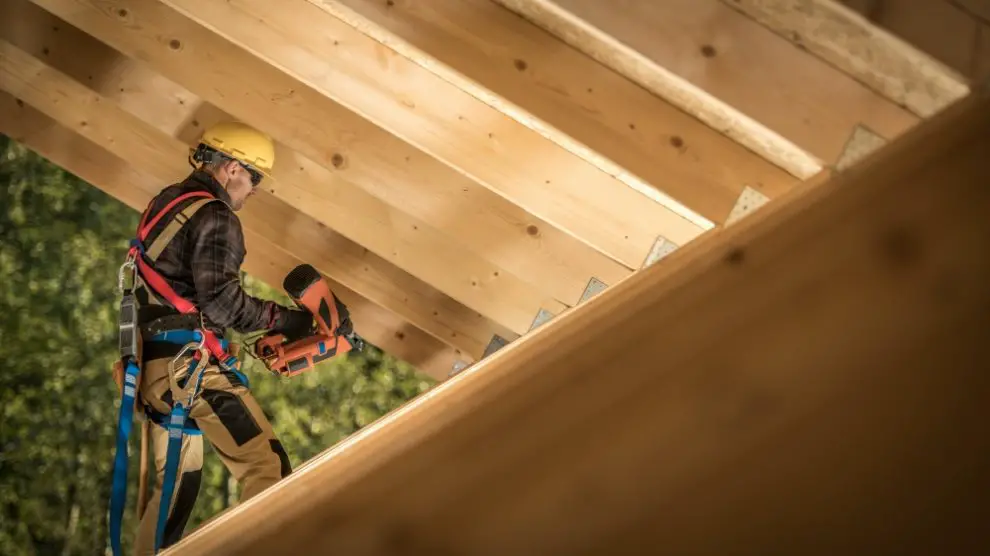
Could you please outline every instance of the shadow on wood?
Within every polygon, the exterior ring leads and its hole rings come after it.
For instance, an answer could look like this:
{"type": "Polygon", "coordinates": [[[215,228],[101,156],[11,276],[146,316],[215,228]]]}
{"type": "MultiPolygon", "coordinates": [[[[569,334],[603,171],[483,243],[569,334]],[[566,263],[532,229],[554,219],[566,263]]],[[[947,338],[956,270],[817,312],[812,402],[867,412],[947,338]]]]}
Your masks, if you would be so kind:
{"type": "Polygon", "coordinates": [[[597,554],[654,552],[705,554],[975,553],[986,523],[977,510],[990,486],[990,437],[986,429],[990,370],[985,351],[990,317],[990,167],[990,99],[967,98],[822,185],[801,188],[732,227],[707,235],[504,349],[323,455],[282,483],[214,521],[175,547],[180,554],[334,553],[339,554],[597,554]]]}

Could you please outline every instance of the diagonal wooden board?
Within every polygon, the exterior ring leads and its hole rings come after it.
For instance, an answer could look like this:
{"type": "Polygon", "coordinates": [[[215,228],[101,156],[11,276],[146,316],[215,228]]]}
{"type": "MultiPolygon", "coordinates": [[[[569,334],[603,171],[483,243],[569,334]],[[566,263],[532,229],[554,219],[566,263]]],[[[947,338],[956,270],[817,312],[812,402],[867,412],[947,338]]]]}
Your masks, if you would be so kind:
{"type": "Polygon", "coordinates": [[[881,28],[836,0],[720,0],[726,5],[754,19],[781,36],[806,49],[860,81],[898,105],[904,106],[921,118],[929,117],[968,94],[969,88],[966,78],[903,39],[881,28]]]}
{"type": "Polygon", "coordinates": [[[31,0],[33,3],[127,55],[144,63],[234,116],[271,133],[284,144],[334,172],[337,177],[353,184],[389,204],[457,235],[474,250],[495,259],[506,269],[560,290],[553,296],[566,303],[575,303],[591,275],[613,282],[633,269],[616,263],[440,162],[333,102],[320,101],[316,92],[171,9],[153,0],[108,0],[103,2],[64,0],[31,0]],[[204,60],[225,61],[212,64],[222,80],[199,70],[204,60]]]}
{"type": "Polygon", "coordinates": [[[724,554],[729,546],[748,554],[981,553],[988,548],[980,506],[990,485],[990,438],[986,429],[990,369],[985,350],[990,310],[990,249],[990,96],[951,107],[820,186],[800,189],[734,225],[707,236],[601,294],[390,415],[269,490],[229,511],[166,552],[185,555],[294,553],[575,554],[637,553],[724,554]]]}
{"type": "MultiPolygon", "coordinates": [[[[305,156],[279,142],[274,180],[266,184],[266,197],[268,193],[374,254],[370,257],[392,264],[442,293],[426,304],[413,308],[423,320],[468,337],[479,337],[479,344],[487,343],[492,334],[517,334],[526,331],[532,317],[540,308],[558,314],[564,306],[553,297],[573,286],[546,277],[557,276],[552,257],[540,257],[540,263],[521,268],[522,276],[492,261],[508,259],[504,255],[512,245],[498,246],[489,238],[473,244],[458,236],[461,227],[438,228],[444,221],[429,222],[418,219],[360,189],[305,156]],[[504,331],[494,330],[490,323],[496,322],[504,331]],[[474,331],[487,326],[488,330],[478,335],[474,331]]],[[[18,24],[12,18],[0,22],[0,32],[14,44],[108,98],[114,99],[124,110],[191,145],[208,124],[233,117],[202,100],[183,87],[24,0],[9,0],[18,24]]],[[[442,200],[449,210],[459,203],[442,200]]],[[[396,289],[416,289],[415,282],[396,289]]],[[[484,230],[474,230],[474,237],[482,238],[484,230]]],[[[550,249],[556,246],[550,237],[550,249]]]]}
{"type": "MultiPolygon", "coordinates": [[[[499,327],[475,328],[472,335],[466,332],[470,328],[442,329],[436,325],[440,307],[431,304],[433,298],[442,298],[438,292],[308,218],[262,191],[242,211],[241,219],[247,229],[256,230],[351,288],[396,312],[444,341],[451,342],[469,358],[479,358],[493,333],[509,334],[499,327]]],[[[108,100],[0,38],[0,89],[6,90],[56,120],[132,163],[139,163],[145,171],[154,175],[163,183],[171,183],[185,176],[190,171],[185,161],[190,146],[152,127],[108,100]]],[[[470,324],[473,313],[462,309],[468,318],[463,321],[470,324]]]]}
{"type": "Polygon", "coordinates": [[[333,11],[333,4],[300,0],[281,0],[276,5],[266,0],[237,0],[204,3],[186,0],[162,0],[190,18],[294,78],[300,84],[320,92],[328,102],[338,103],[441,161],[529,212],[631,269],[641,265],[657,235],[663,235],[682,245],[713,225],[680,207],[671,208],[650,200],[611,175],[481,101],[374,38],[333,11]]]}
{"type": "MultiPolygon", "coordinates": [[[[785,140],[828,166],[835,162],[851,129],[858,124],[869,126],[886,139],[893,139],[916,124],[919,118],[863,85],[859,81],[737,11],[720,0],[666,0],[659,2],[640,0],[494,0],[528,18],[705,121],[718,117],[750,119],[762,129],[735,126],[730,136],[744,142],[759,140],[765,131],[785,140]]],[[[819,170],[809,167],[805,178],[819,170]]]]}
{"type": "MultiPolygon", "coordinates": [[[[428,2],[382,2],[378,0],[335,0],[334,9],[365,28],[377,26],[383,30],[373,36],[397,48],[403,48],[431,70],[506,113],[517,112],[549,139],[564,142],[567,137],[578,143],[567,148],[589,150],[584,156],[602,156],[642,179],[659,193],[671,197],[714,223],[722,224],[744,187],[753,187],[772,199],[801,181],[727,136],[529,22],[489,0],[432,0],[428,2]]],[[[803,173],[812,172],[821,165],[814,163],[803,173]]]]}

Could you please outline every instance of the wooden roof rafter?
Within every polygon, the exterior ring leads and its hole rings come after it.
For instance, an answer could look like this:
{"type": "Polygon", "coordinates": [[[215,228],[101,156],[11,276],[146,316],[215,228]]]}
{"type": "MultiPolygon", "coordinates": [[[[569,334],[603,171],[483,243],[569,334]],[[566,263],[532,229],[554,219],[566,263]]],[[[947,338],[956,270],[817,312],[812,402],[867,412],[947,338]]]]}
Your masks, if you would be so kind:
{"type": "Polygon", "coordinates": [[[990,319],[990,259],[972,257],[990,249],[990,170],[984,161],[990,146],[990,95],[968,97],[887,144],[866,161],[820,185],[796,190],[742,223],[711,233],[671,255],[668,263],[645,270],[362,431],[274,487],[212,521],[165,553],[189,554],[319,551],[369,555],[420,552],[486,554],[591,554],[650,551],[660,537],[666,551],[720,554],[729,546],[745,546],[753,553],[833,554],[837,552],[978,553],[987,546],[978,507],[989,480],[979,469],[990,463],[983,393],[990,388],[984,346],[990,319]],[[806,300],[807,310],[794,311],[794,299],[806,300]],[[950,518],[931,521],[933,507],[950,518]],[[779,341],[762,342],[768,332],[779,341]]]}
{"type": "MultiPolygon", "coordinates": [[[[736,5],[718,0],[669,0],[661,7],[679,14],[667,22],[655,4],[628,2],[621,14],[607,15],[590,0],[437,0],[428,4],[369,0],[287,0],[276,7],[262,0],[199,3],[189,0],[17,0],[10,0],[3,8],[31,5],[36,12],[60,17],[81,37],[77,52],[110,48],[118,53],[114,66],[128,86],[119,94],[101,91],[125,123],[137,118],[138,137],[150,130],[176,153],[194,140],[202,127],[220,119],[237,118],[269,131],[279,143],[279,174],[256,208],[259,233],[285,247],[289,221],[293,240],[335,278],[474,360],[529,332],[534,324],[556,316],[714,228],[732,224],[807,179],[819,183],[915,125],[921,119],[858,81],[855,64],[842,68],[823,49],[794,49],[786,24],[773,27],[772,9],[797,0],[753,0],[736,5]],[[643,40],[641,25],[670,25],[662,45],[643,40]],[[739,126],[723,126],[691,107],[707,103],[739,126]],[[578,46],[571,31],[580,27],[598,42],[578,46]],[[658,89],[648,82],[659,74],[672,86],[658,89]],[[630,71],[629,59],[653,77],[630,71]],[[776,63],[756,63],[762,55],[776,63]]],[[[73,61],[33,51],[35,62],[61,69],[86,87],[85,57],[73,61]]],[[[947,104],[958,91],[949,76],[937,83],[947,104]]],[[[902,60],[921,60],[909,47],[895,50],[902,60]]],[[[102,114],[105,109],[79,104],[81,113],[102,114]]],[[[801,0],[802,4],[828,8],[829,0],[801,0]]],[[[154,157],[161,168],[177,166],[154,157]]]]}

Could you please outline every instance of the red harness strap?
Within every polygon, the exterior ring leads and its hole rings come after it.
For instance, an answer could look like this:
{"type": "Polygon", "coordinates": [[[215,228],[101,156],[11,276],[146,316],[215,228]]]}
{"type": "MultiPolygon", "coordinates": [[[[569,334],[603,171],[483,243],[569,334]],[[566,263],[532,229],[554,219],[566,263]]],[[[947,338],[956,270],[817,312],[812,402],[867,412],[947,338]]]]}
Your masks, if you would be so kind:
{"type": "MultiPolygon", "coordinates": [[[[203,197],[214,198],[209,192],[199,191],[181,195],[169,203],[148,222],[148,211],[144,212],[137,231],[137,239],[132,243],[128,256],[134,259],[139,273],[148,286],[180,312],[186,314],[193,314],[198,312],[196,306],[188,300],[178,295],[162,276],[145,259],[144,252],[145,248],[144,242],[153,227],[159,222],[161,218],[182,201],[196,197],[203,197]]],[[[228,364],[233,358],[223,349],[219,339],[210,329],[202,329],[204,344],[207,348],[221,364],[228,364]]]]}

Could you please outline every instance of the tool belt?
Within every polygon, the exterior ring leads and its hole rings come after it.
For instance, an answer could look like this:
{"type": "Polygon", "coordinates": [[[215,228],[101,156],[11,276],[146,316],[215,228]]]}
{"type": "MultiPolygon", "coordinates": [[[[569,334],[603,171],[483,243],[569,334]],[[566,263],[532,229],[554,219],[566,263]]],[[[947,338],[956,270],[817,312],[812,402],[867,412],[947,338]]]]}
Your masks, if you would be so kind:
{"type": "Polygon", "coordinates": [[[179,330],[193,330],[201,328],[201,322],[198,314],[185,314],[177,313],[156,318],[140,326],[142,341],[149,341],[155,336],[168,331],[179,330]]]}

